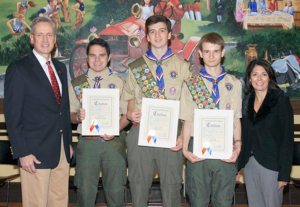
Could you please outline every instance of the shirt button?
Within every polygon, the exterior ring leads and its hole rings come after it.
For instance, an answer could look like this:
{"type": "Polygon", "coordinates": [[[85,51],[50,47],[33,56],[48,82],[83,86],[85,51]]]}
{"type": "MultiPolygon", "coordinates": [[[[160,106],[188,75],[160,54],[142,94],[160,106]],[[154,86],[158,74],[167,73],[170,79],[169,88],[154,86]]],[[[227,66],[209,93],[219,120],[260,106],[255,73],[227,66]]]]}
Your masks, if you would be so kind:
{"type": "Polygon", "coordinates": [[[61,117],[62,113],[62,112],[60,112],[59,114],[61,117]]]}
{"type": "Polygon", "coordinates": [[[63,133],[63,130],[61,128],[60,133],[63,133]]]}

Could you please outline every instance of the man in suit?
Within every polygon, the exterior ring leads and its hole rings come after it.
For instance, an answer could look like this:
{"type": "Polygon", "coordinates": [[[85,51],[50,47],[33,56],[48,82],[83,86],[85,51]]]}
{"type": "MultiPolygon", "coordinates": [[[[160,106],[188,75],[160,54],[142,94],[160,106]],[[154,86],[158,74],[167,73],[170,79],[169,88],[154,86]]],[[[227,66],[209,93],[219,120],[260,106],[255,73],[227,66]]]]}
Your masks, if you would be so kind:
{"type": "Polygon", "coordinates": [[[68,206],[68,190],[69,162],[72,155],[71,140],[71,127],[70,123],[68,90],[67,77],[67,71],[64,64],[50,57],[56,41],[56,33],[55,24],[49,19],[45,17],[38,17],[33,21],[30,39],[33,49],[28,55],[9,65],[6,73],[4,106],[5,116],[8,133],[12,148],[13,157],[19,159],[21,177],[22,195],[23,207],[64,207],[68,206]]]}

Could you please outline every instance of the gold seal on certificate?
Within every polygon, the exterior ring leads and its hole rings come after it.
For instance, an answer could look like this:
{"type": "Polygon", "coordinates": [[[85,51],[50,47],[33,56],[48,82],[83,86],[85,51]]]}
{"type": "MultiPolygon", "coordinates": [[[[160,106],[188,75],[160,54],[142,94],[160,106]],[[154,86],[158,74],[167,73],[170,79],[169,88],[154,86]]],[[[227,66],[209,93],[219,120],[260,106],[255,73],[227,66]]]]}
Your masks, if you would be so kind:
{"type": "Polygon", "coordinates": [[[229,159],[232,154],[233,144],[233,110],[213,110],[195,109],[194,124],[194,134],[193,153],[201,158],[216,159],[229,159]]]}
{"type": "Polygon", "coordinates": [[[106,134],[109,135],[119,135],[119,95],[120,97],[119,89],[103,89],[83,89],[82,98],[82,108],[85,109],[85,118],[82,122],[82,135],[87,136],[97,136],[106,134]]]}
{"type": "Polygon", "coordinates": [[[179,113],[179,101],[159,99],[143,98],[142,101],[142,115],[140,125],[138,145],[143,146],[157,147],[164,148],[170,148],[176,146],[177,132],[179,113]]]}

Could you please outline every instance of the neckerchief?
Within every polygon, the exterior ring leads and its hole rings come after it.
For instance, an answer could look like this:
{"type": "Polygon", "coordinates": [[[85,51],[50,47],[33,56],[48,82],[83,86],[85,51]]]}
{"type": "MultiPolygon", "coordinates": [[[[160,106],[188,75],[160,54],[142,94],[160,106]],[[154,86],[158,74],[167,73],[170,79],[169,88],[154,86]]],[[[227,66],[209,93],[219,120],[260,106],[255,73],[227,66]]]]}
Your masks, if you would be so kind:
{"type": "Polygon", "coordinates": [[[164,79],[163,70],[161,66],[162,62],[167,59],[174,55],[174,54],[170,48],[168,48],[166,52],[161,58],[162,59],[157,59],[153,53],[151,49],[149,49],[146,53],[146,57],[147,57],[151,60],[155,61],[157,65],[156,72],[156,81],[158,86],[161,93],[164,93],[165,87],[164,83],[164,79]]]}
{"type": "Polygon", "coordinates": [[[202,68],[199,73],[200,73],[200,75],[209,81],[213,83],[212,94],[212,99],[213,99],[215,103],[217,108],[219,108],[220,97],[218,85],[219,81],[221,81],[224,77],[226,74],[224,67],[221,68],[221,73],[217,78],[213,78],[212,76],[208,74],[205,68],[202,68]]]}
{"type": "MultiPolygon", "coordinates": [[[[93,88],[101,88],[101,86],[100,81],[103,80],[103,77],[99,76],[95,76],[93,79],[94,83],[95,81],[93,88]]],[[[112,73],[112,69],[108,67],[109,68],[107,68],[109,73],[108,75],[109,77],[112,73]]],[[[88,70],[86,73],[87,76],[88,72],[88,70]]]]}

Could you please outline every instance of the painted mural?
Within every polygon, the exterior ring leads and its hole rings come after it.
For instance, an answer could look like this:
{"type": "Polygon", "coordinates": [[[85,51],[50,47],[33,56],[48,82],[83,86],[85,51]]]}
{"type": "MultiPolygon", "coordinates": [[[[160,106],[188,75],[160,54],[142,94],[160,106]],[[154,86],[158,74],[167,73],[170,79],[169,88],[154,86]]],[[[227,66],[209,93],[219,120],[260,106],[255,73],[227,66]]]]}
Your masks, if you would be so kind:
{"type": "Polygon", "coordinates": [[[109,42],[112,52],[112,69],[122,77],[125,78],[127,74],[128,64],[145,52],[148,47],[145,34],[145,21],[150,15],[157,14],[166,15],[172,22],[172,36],[171,47],[173,51],[191,63],[194,69],[201,67],[197,51],[198,42],[203,34],[213,31],[220,33],[224,37],[226,44],[226,52],[224,64],[226,69],[242,79],[247,63],[255,58],[264,58],[271,62],[277,74],[277,80],[281,88],[292,97],[300,99],[300,69],[299,65],[300,47],[300,0],[152,0],[29,0],[1,0],[0,5],[1,10],[0,15],[0,96],[3,96],[3,85],[6,67],[11,62],[26,54],[31,49],[29,43],[30,23],[37,16],[47,16],[54,21],[58,30],[58,37],[57,46],[54,55],[67,65],[69,72],[69,80],[81,74],[85,73],[87,69],[85,49],[88,42],[96,37],[101,37],[109,42]]]}

